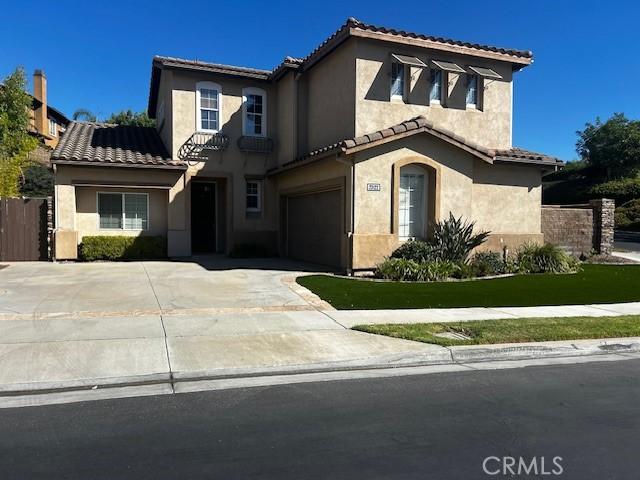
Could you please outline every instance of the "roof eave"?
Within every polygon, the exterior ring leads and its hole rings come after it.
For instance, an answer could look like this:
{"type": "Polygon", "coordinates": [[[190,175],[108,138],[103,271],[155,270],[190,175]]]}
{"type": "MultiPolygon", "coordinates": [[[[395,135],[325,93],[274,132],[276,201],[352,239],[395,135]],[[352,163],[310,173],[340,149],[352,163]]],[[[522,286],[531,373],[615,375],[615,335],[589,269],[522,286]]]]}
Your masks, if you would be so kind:
{"type": "Polygon", "coordinates": [[[51,158],[51,164],[60,165],[88,166],[97,167],[112,167],[133,168],[154,169],[175,170],[186,171],[188,167],[187,165],[163,164],[141,164],[127,163],[105,162],[82,160],[68,160],[57,158],[51,158]]]}
{"type": "Polygon", "coordinates": [[[510,63],[518,66],[518,69],[524,68],[533,62],[533,58],[486,50],[459,45],[448,44],[431,40],[380,32],[375,32],[352,27],[349,30],[349,36],[378,40],[406,45],[417,46],[451,53],[497,60],[510,63]]]}

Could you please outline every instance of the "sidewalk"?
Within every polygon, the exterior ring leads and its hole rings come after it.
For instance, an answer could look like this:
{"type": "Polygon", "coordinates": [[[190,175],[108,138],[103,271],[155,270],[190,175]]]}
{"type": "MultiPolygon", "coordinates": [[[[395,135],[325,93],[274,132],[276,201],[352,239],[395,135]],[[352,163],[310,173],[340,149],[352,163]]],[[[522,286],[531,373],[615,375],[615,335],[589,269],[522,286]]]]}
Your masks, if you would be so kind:
{"type": "Polygon", "coordinates": [[[486,320],[545,317],[569,317],[584,316],[595,317],[629,315],[640,315],[640,302],[632,302],[628,303],[580,305],[572,305],[525,307],[480,307],[433,309],[370,310],[335,310],[324,312],[338,323],[348,329],[359,324],[374,324],[429,323],[437,322],[441,323],[480,320],[486,320]]]}
{"type": "Polygon", "coordinates": [[[144,315],[127,317],[51,318],[24,321],[0,320],[0,407],[128,396],[174,393],[237,385],[239,381],[267,384],[270,380],[282,383],[319,374],[434,365],[457,366],[482,362],[571,357],[606,356],[623,359],[640,351],[640,338],[632,338],[472,346],[444,347],[352,331],[347,328],[356,323],[373,323],[475,320],[537,316],[618,315],[640,312],[640,303],[629,304],[489,309],[481,308],[385,311],[297,311],[226,313],[201,315],[183,314],[144,315]]]}

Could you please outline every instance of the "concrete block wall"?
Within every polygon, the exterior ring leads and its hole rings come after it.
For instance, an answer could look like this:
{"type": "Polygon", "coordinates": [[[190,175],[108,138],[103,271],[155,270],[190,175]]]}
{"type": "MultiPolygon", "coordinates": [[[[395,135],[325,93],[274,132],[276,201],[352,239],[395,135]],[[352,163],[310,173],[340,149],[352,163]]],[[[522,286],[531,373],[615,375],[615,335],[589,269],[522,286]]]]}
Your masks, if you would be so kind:
{"type": "Polygon", "coordinates": [[[610,254],[613,247],[614,217],[615,204],[613,200],[607,199],[592,200],[589,204],[573,205],[543,205],[542,210],[541,227],[545,242],[557,245],[574,255],[588,255],[592,252],[610,254]]]}

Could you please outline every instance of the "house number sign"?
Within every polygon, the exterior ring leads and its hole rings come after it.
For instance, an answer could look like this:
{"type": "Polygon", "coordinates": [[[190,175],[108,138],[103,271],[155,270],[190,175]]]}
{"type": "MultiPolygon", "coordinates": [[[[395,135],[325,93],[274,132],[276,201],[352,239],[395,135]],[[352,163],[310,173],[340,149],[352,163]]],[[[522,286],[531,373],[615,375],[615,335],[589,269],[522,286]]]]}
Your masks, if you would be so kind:
{"type": "Polygon", "coordinates": [[[367,183],[367,191],[372,191],[376,192],[381,191],[381,187],[380,183],[367,183]]]}

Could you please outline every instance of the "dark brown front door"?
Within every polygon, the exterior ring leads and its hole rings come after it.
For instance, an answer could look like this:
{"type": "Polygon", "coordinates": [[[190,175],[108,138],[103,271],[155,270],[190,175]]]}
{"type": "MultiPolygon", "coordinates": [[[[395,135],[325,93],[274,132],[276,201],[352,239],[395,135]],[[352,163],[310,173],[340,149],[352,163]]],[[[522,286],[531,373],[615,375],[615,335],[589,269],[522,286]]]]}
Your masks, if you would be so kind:
{"type": "Polygon", "coordinates": [[[216,192],[214,183],[193,183],[191,186],[191,221],[192,253],[212,253],[216,251],[216,192]]]}

